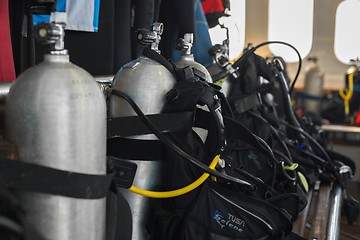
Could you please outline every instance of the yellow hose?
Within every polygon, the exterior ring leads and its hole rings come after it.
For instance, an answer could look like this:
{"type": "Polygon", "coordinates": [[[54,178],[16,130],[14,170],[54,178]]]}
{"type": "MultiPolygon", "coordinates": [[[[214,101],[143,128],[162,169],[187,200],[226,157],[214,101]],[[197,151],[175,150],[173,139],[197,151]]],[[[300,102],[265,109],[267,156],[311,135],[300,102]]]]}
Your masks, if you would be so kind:
{"type": "Polygon", "coordinates": [[[355,72],[356,72],[356,68],[351,68],[349,72],[348,70],[349,76],[349,89],[345,88],[339,90],[339,93],[342,98],[344,101],[344,105],[345,115],[348,116],[349,116],[350,113],[349,102],[353,95],[353,80],[355,72]]]}
{"type": "MultiPolygon", "coordinates": [[[[128,189],[133,192],[141,195],[146,197],[157,198],[168,198],[175,197],[186,194],[187,193],[195,189],[201,185],[208,178],[210,174],[206,173],[203,173],[199,178],[190,184],[186,186],[179,189],[168,191],[160,192],[141,189],[133,185],[128,189]]],[[[218,162],[220,156],[218,154],[212,161],[209,166],[210,169],[214,169],[218,162]]]]}

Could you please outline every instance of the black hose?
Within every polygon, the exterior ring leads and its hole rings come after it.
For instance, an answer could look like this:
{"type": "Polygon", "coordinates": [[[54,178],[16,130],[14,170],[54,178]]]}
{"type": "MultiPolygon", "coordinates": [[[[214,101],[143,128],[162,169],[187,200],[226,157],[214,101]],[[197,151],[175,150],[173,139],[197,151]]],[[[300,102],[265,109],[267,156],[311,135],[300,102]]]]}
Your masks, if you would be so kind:
{"type": "MultiPolygon", "coordinates": [[[[284,106],[288,120],[292,125],[298,128],[300,128],[300,124],[291,106],[291,101],[288,86],[287,84],[287,80],[284,75],[283,72],[279,71],[279,80],[280,86],[282,90],[283,94],[283,102],[285,106],[284,106]]],[[[304,142],[305,141],[305,137],[300,134],[297,134],[297,137],[300,142],[304,142]]]]}
{"type": "Polygon", "coordinates": [[[292,163],[288,157],[283,153],[278,150],[275,149],[273,150],[275,155],[277,155],[287,162],[288,164],[292,164],[292,163]]]}
{"type": "Polygon", "coordinates": [[[18,235],[18,236],[22,236],[24,232],[24,230],[22,226],[21,226],[13,220],[9,218],[2,216],[0,216],[0,228],[5,229],[14,233],[18,235]]]}
{"type": "Polygon", "coordinates": [[[307,138],[309,139],[309,141],[313,143],[320,151],[326,159],[327,162],[330,166],[330,170],[337,179],[341,187],[344,187],[344,183],[342,177],[338,171],[337,170],[335,164],[327,153],[325,149],[318,143],[316,139],[315,139],[309,134],[301,128],[298,128],[287,123],[283,121],[278,121],[281,123],[290,128],[300,132],[307,138]]]}
{"type": "Polygon", "coordinates": [[[141,110],[133,100],[131,97],[124,93],[115,89],[110,89],[111,93],[126,100],[137,114],[140,119],[142,120],[146,127],[147,127],[158,137],[161,142],[174,151],[180,156],[184,158],[190,162],[193,165],[199,168],[205,172],[209,174],[218,178],[222,179],[238,184],[244,185],[250,187],[250,191],[255,191],[256,187],[252,184],[242,180],[229,176],[213,170],[209,168],[209,167],[190,155],[180,148],[174,143],[160,132],[144,113],[141,110]]]}
{"type": "Polygon", "coordinates": [[[291,128],[292,129],[301,133],[302,134],[320,150],[322,154],[330,164],[334,167],[334,163],[333,163],[331,158],[330,157],[327,153],[325,149],[320,145],[316,139],[315,139],[309,134],[301,128],[296,127],[292,125],[281,120],[279,120],[279,122],[287,127],[291,128]]]}
{"type": "Polygon", "coordinates": [[[306,155],[315,160],[321,164],[321,166],[324,166],[327,162],[327,161],[318,156],[314,154],[304,150],[300,148],[289,143],[286,144],[293,149],[298,151],[303,154],[306,155]]]}
{"type": "Polygon", "coordinates": [[[250,49],[243,54],[236,62],[240,65],[242,61],[245,61],[248,56],[253,53],[259,48],[266,45],[273,44],[282,44],[287,46],[293,49],[296,53],[298,57],[299,61],[298,68],[296,74],[292,83],[289,90],[289,92],[290,96],[292,92],[296,82],[299,76],[302,65],[302,59],[300,54],[296,48],[292,45],[288,43],[281,41],[266,41],[268,42],[264,42],[250,49]]]}
{"type": "Polygon", "coordinates": [[[292,164],[293,162],[293,160],[290,152],[287,146],[283,140],[280,136],[278,132],[275,127],[270,124],[264,117],[259,114],[257,114],[251,111],[248,111],[248,113],[257,118],[265,123],[270,125],[270,129],[274,135],[276,139],[277,139],[281,146],[284,150],[286,154],[288,159],[290,160],[289,164],[292,164]]]}

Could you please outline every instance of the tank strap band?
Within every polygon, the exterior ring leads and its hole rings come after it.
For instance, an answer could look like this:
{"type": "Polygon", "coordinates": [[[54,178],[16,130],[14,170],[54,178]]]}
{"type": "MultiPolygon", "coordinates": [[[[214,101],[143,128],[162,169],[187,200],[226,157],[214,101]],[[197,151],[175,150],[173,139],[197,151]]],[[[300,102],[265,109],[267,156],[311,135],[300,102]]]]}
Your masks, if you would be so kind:
{"type": "Polygon", "coordinates": [[[16,160],[6,160],[0,159],[0,185],[17,190],[42,193],[64,196],[73,198],[88,199],[100,199],[106,197],[108,193],[115,174],[115,172],[112,172],[106,175],[94,175],[60,170],[48,167],[33,164],[16,160]]]}
{"type": "MultiPolygon", "coordinates": [[[[128,116],[130,117],[109,118],[107,122],[107,129],[108,139],[116,137],[126,137],[140,135],[148,134],[152,134],[153,132],[145,126],[145,124],[136,116],[128,116]]],[[[194,114],[190,110],[185,112],[167,113],[147,115],[147,116],[156,127],[162,132],[175,132],[180,131],[187,130],[191,129],[193,121],[194,114]]]]}
{"type": "Polygon", "coordinates": [[[153,161],[159,161],[163,159],[163,149],[162,143],[158,140],[140,139],[136,139],[121,137],[117,137],[113,138],[107,140],[107,153],[108,157],[114,157],[125,160],[153,161]]]}

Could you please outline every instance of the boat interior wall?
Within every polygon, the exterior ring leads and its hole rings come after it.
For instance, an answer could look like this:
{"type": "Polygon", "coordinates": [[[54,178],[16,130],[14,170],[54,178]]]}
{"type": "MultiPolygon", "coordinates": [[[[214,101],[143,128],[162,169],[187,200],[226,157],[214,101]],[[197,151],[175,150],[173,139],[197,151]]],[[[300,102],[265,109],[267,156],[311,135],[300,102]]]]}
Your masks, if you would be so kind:
{"type": "MultiPolygon", "coordinates": [[[[314,18],[312,47],[310,53],[306,56],[302,56],[304,60],[308,56],[317,56],[319,66],[325,73],[325,77],[324,88],[332,90],[344,87],[344,74],[348,66],[340,62],[336,57],[334,51],[335,21],[337,7],[342,0],[330,0],[326,1],[314,1],[314,18]]],[[[246,25],[245,44],[252,43],[255,45],[268,40],[268,17],[269,1],[265,0],[248,0],[246,3],[246,25]]],[[[291,78],[294,77],[299,63],[287,63],[288,71],[291,78]]],[[[264,46],[256,52],[263,56],[269,56],[271,53],[268,47],[264,46]]],[[[302,88],[305,75],[303,70],[296,85],[297,88],[302,88]]]]}

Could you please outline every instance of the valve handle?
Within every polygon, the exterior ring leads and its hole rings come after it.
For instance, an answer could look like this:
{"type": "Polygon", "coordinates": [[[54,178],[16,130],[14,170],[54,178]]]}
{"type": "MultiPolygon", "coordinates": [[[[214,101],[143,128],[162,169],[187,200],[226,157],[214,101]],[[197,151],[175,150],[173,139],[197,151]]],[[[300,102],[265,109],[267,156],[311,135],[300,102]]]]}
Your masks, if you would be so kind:
{"type": "Polygon", "coordinates": [[[140,43],[144,45],[148,45],[153,43],[156,42],[157,38],[157,33],[146,29],[139,29],[136,31],[137,39],[140,43]]]}
{"type": "Polygon", "coordinates": [[[55,24],[47,23],[46,23],[43,22],[36,25],[34,35],[35,33],[35,39],[41,43],[46,45],[51,44],[53,44],[61,38],[62,34],[62,30],[60,26],[55,24]]]}
{"type": "Polygon", "coordinates": [[[160,52],[158,49],[159,44],[161,39],[161,35],[163,32],[163,23],[156,22],[151,25],[151,30],[145,29],[138,29],[136,32],[137,38],[140,43],[140,44],[147,45],[151,45],[151,49],[156,51],[160,53],[160,52]]]}
{"type": "Polygon", "coordinates": [[[36,40],[41,43],[45,45],[51,45],[50,52],[52,54],[67,54],[67,52],[64,48],[65,25],[67,20],[66,13],[55,12],[51,14],[50,19],[51,23],[44,22],[37,24],[34,30],[34,35],[36,40]]]}
{"type": "Polygon", "coordinates": [[[185,39],[181,38],[180,37],[177,41],[175,46],[176,50],[185,50],[189,48],[187,44],[186,43],[185,39]]]}

